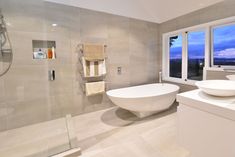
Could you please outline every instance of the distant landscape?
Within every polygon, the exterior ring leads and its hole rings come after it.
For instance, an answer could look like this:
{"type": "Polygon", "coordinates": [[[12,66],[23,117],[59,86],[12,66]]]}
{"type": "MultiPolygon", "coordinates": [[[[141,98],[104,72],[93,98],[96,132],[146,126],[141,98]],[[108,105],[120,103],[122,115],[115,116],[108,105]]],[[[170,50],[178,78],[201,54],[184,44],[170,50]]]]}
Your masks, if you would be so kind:
{"type": "Polygon", "coordinates": [[[227,66],[235,65],[235,58],[214,58],[214,65],[226,65],[224,66],[228,65],[227,66]]]}
{"type": "MultiPolygon", "coordinates": [[[[189,59],[188,64],[188,79],[197,80],[202,80],[203,69],[204,65],[204,59],[198,58],[199,59],[195,58],[193,59],[189,59]]],[[[172,77],[181,78],[182,74],[182,69],[181,71],[182,64],[182,60],[180,59],[171,59],[170,62],[170,77],[172,77]]]]}
{"type": "MultiPolygon", "coordinates": [[[[188,60],[188,79],[197,80],[202,80],[203,72],[204,63],[204,59],[200,58],[193,58],[188,60]]],[[[180,59],[174,58],[176,59],[170,59],[170,77],[181,78],[182,74],[182,60],[180,59]]],[[[235,58],[214,58],[214,65],[226,66],[230,66],[234,65],[235,67],[235,58]]]]}
{"type": "Polygon", "coordinates": [[[182,60],[180,59],[170,59],[170,77],[181,78],[182,70],[181,71],[182,64],[182,60]]]}

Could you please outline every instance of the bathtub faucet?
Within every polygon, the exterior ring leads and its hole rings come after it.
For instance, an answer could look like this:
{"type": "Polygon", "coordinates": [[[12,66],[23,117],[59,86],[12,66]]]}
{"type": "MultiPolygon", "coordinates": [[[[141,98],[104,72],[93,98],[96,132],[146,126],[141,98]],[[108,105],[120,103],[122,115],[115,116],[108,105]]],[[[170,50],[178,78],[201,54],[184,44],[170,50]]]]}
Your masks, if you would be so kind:
{"type": "Polygon", "coordinates": [[[159,75],[159,83],[162,83],[162,72],[160,70],[159,75]]]}

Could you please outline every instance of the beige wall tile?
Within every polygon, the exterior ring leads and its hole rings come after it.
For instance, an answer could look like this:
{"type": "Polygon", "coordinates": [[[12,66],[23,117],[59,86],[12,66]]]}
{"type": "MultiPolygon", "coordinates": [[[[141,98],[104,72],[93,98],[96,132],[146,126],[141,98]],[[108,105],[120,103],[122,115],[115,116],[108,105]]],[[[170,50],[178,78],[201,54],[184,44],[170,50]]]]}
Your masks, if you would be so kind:
{"type": "MultiPolygon", "coordinates": [[[[162,34],[168,32],[202,23],[235,15],[233,7],[235,2],[231,0],[226,1],[161,24],[157,24],[93,11],[39,1],[26,1],[20,5],[10,1],[0,0],[1,6],[4,6],[3,11],[4,15],[8,21],[13,25],[8,27],[13,46],[14,54],[14,58],[13,65],[8,74],[1,78],[0,92],[1,102],[14,108],[14,114],[8,113],[8,122],[11,128],[17,127],[43,121],[49,118],[57,118],[69,113],[74,115],[81,114],[98,110],[113,106],[105,94],[98,97],[86,98],[81,87],[83,83],[79,73],[81,66],[78,59],[79,55],[77,48],[78,44],[84,42],[94,42],[107,44],[107,67],[108,73],[106,79],[107,85],[107,89],[119,88],[134,85],[157,82],[158,78],[158,73],[161,68],[162,44],[162,34]],[[56,45],[57,59],[49,61],[45,60],[41,61],[32,59],[32,39],[45,40],[56,40],[56,45]],[[48,70],[56,69],[56,79],[53,83],[48,81],[48,70]],[[122,67],[122,75],[117,75],[117,67],[122,67]],[[54,28],[50,27],[52,23],[58,23],[58,27],[54,28]],[[11,122],[19,117],[22,117],[17,120],[18,124],[11,122]],[[38,112],[36,115],[29,112],[38,112]],[[27,114],[30,118],[26,119],[27,114]]],[[[195,88],[193,87],[180,85],[183,92],[195,88]]],[[[214,74],[208,73],[214,78],[219,74],[214,74]]]]}
{"type": "MultiPolygon", "coordinates": [[[[158,57],[157,53],[158,39],[158,24],[151,23],[132,19],[88,10],[40,1],[31,1],[27,0],[23,3],[19,5],[16,1],[7,1],[0,0],[0,5],[4,7],[3,12],[6,20],[13,24],[9,28],[9,32],[13,47],[14,53],[13,65],[9,72],[2,78],[0,88],[1,97],[0,104],[4,103],[8,108],[12,108],[15,110],[1,117],[1,121],[5,120],[8,129],[14,128],[64,116],[67,114],[78,115],[114,106],[105,94],[98,96],[86,97],[81,87],[83,81],[79,73],[81,69],[81,65],[78,59],[80,55],[77,49],[77,45],[83,42],[90,42],[103,43],[108,46],[106,50],[108,59],[107,62],[107,69],[108,73],[106,79],[107,85],[107,89],[119,88],[137,84],[150,83],[155,79],[158,66],[156,60],[158,57]],[[57,56],[56,60],[32,60],[32,40],[51,40],[56,41],[56,52],[57,56]],[[48,80],[48,70],[56,70],[56,80],[52,82],[48,80]],[[117,75],[117,67],[122,67],[122,75],[117,75]],[[55,28],[51,26],[52,22],[59,25],[55,28]]],[[[0,130],[7,128],[1,127],[0,130]]]]}

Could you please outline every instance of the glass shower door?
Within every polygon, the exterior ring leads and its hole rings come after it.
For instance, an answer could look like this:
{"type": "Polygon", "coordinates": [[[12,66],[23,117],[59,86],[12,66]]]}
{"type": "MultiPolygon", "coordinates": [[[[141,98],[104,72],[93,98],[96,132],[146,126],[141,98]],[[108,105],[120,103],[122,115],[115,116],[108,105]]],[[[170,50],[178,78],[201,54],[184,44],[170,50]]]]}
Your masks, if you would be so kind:
{"type": "Polygon", "coordinates": [[[16,157],[25,156],[35,156],[46,157],[63,152],[75,147],[76,143],[75,136],[71,130],[72,126],[71,117],[65,115],[70,115],[75,113],[74,87],[76,83],[74,74],[75,68],[75,63],[73,49],[71,47],[70,30],[67,26],[71,19],[62,16],[70,17],[66,13],[62,6],[46,2],[42,0],[25,0],[19,3],[19,0],[0,0],[0,4],[2,12],[6,21],[7,27],[12,45],[13,53],[13,60],[11,68],[4,76],[0,77],[0,156],[16,157]]]}

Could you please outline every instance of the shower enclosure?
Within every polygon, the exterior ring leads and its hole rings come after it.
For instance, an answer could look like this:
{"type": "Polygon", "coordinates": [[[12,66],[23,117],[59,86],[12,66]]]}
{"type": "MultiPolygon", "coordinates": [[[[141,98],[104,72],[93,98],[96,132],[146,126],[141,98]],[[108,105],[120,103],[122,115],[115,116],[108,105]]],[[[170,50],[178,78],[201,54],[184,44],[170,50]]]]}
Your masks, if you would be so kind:
{"type": "Polygon", "coordinates": [[[75,9],[65,6],[40,0],[26,0],[22,1],[16,0],[0,0],[0,64],[0,157],[19,157],[24,156],[31,157],[45,157],[54,155],[77,147],[76,142],[76,138],[74,135],[73,124],[71,116],[75,116],[88,111],[86,107],[81,105],[87,100],[84,97],[78,81],[77,56],[77,45],[80,41],[78,33],[79,29],[79,19],[74,18],[80,13],[75,9]],[[50,53],[56,53],[56,57],[49,57],[50,53]],[[34,57],[35,53],[37,57],[34,57]]]}
{"type": "Polygon", "coordinates": [[[89,42],[106,43],[108,39],[108,23],[109,15],[83,9],[50,2],[52,0],[0,0],[0,8],[1,12],[0,17],[0,75],[0,157],[19,157],[24,156],[31,157],[45,157],[54,155],[78,147],[76,139],[76,125],[74,125],[72,117],[82,114],[107,108],[113,105],[104,93],[98,96],[86,97],[81,86],[84,83],[80,75],[80,67],[78,47],[79,43],[89,42]],[[98,28],[97,23],[100,25],[98,28]]]}

